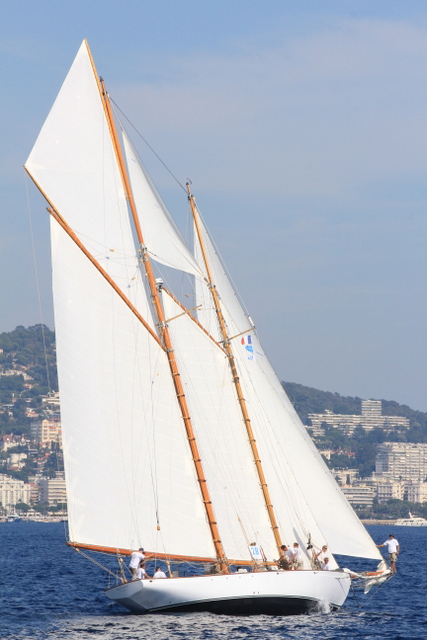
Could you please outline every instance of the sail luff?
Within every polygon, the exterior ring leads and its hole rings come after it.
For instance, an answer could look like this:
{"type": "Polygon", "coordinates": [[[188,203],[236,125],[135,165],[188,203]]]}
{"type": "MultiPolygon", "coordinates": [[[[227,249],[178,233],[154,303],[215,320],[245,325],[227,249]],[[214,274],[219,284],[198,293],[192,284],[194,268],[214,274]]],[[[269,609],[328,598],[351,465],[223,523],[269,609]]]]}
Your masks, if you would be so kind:
{"type": "Polygon", "coordinates": [[[228,332],[222,312],[218,293],[212,279],[209,263],[205,249],[198,218],[194,196],[191,194],[190,185],[191,184],[187,183],[188,196],[199,243],[203,257],[209,286],[223,339],[224,350],[226,351],[243,419],[262,491],[271,526],[279,553],[282,542],[270,494],[264,473],[258,449],[254,435],[245,399],[244,398],[228,332]]]}
{"type": "Polygon", "coordinates": [[[202,497],[217,558],[223,571],[227,571],[227,563],[216,520],[198,447],[193,428],[190,414],[175,356],[171,339],[165,319],[147,248],[145,244],[131,187],[130,182],[120,144],[108,94],[101,78],[102,100],[106,116],[110,129],[112,142],[115,149],[125,194],[129,204],[140,248],[140,252],[148,281],[151,297],[158,321],[157,326],[166,351],[176,395],[182,414],[182,419],[184,423],[202,497]]]}

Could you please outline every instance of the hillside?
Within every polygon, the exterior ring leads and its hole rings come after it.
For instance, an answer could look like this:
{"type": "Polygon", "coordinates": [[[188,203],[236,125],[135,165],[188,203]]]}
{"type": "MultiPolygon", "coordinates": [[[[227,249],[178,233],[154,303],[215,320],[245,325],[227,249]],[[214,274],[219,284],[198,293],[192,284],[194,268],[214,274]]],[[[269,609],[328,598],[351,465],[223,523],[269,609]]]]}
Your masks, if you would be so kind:
{"type": "MultiPolygon", "coordinates": [[[[41,396],[58,389],[56,367],[55,333],[45,326],[36,325],[28,328],[19,326],[13,331],[0,334],[0,434],[14,432],[28,434],[30,429],[29,407],[41,408],[41,396]]],[[[400,405],[396,402],[383,400],[383,414],[407,417],[410,421],[411,428],[404,432],[386,434],[379,429],[365,433],[362,429],[357,431],[351,439],[336,429],[328,429],[325,437],[316,439],[317,446],[322,449],[331,449],[337,452],[331,459],[330,465],[337,467],[357,467],[362,475],[368,475],[374,468],[377,443],[385,441],[427,442],[427,413],[416,411],[405,405],[400,405]],[[353,457],[346,456],[345,451],[353,452],[353,457]]],[[[335,393],[327,392],[291,382],[282,382],[283,386],[304,423],[309,426],[308,413],[323,413],[326,409],[339,414],[361,414],[361,399],[357,397],[345,397],[335,393]]]]}
{"type": "MultiPolygon", "coordinates": [[[[323,413],[326,409],[338,414],[361,414],[361,397],[345,397],[338,394],[324,391],[291,382],[282,382],[288,396],[304,424],[309,425],[308,413],[323,413]]],[[[411,427],[406,433],[400,436],[401,440],[409,442],[427,442],[427,413],[414,410],[409,407],[390,400],[382,400],[383,415],[403,416],[409,419],[411,427]]]]}
{"type": "Polygon", "coordinates": [[[36,325],[28,328],[21,326],[10,332],[4,332],[0,334],[0,435],[12,432],[16,434],[28,434],[30,430],[30,420],[27,415],[28,407],[36,407],[41,404],[41,396],[58,389],[56,367],[55,334],[47,327],[43,325],[36,325]]]}

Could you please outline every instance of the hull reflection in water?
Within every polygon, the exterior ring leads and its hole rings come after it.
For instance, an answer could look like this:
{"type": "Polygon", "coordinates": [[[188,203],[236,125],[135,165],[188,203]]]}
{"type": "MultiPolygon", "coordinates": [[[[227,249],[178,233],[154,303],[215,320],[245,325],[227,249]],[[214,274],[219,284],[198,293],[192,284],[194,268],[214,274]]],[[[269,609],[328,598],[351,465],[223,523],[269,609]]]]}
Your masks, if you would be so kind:
{"type": "Polygon", "coordinates": [[[168,611],[206,611],[222,614],[247,615],[289,615],[305,613],[311,610],[338,608],[345,602],[350,586],[350,577],[345,573],[337,571],[328,572],[304,571],[276,571],[271,572],[163,579],[157,580],[153,579],[134,581],[106,590],[106,596],[136,613],[142,613],[168,611]]]}

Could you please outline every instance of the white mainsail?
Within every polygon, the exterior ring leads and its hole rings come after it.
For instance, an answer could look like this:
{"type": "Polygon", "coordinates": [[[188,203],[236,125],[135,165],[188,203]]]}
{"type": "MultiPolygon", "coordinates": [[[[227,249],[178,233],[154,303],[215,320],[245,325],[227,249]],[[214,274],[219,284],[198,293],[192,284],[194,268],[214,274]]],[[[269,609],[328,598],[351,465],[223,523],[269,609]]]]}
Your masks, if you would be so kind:
{"type": "MultiPolygon", "coordinates": [[[[296,531],[303,529],[307,535],[311,534],[318,547],[327,541],[333,553],[370,558],[381,559],[381,555],[330,473],[295,411],[268,360],[254,331],[247,332],[251,327],[250,320],[242,308],[198,211],[197,212],[205,251],[214,284],[221,298],[221,306],[230,337],[246,332],[232,340],[233,350],[250,416],[276,515],[281,527],[285,531],[291,514],[296,531]],[[247,350],[249,336],[252,350],[247,350]]],[[[202,312],[198,311],[199,320],[208,325],[214,336],[219,336],[218,324],[205,280],[199,279],[196,286],[196,304],[202,305],[202,312]]],[[[195,230],[195,255],[200,261],[202,253],[195,230]]]]}
{"type": "Polygon", "coordinates": [[[110,286],[56,222],[52,220],[52,252],[55,318],[68,505],[70,539],[75,542],[115,548],[133,549],[142,545],[154,551],[193,556],[215,557],[198,484],[165,353],[110,286]]]}

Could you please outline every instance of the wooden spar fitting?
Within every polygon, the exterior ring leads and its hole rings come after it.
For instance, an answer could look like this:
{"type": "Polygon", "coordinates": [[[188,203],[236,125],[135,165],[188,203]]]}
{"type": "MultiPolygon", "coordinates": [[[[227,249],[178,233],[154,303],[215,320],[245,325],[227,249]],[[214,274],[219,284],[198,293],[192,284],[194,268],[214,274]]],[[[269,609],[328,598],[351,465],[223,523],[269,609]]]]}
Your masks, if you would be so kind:
{"type": "MultiPolygon", "coordinates": [[[[170,296],[173,301],[180,307],[183,309],[183,313],[175,317],[179,317],[182,315],[187,315],[214,343],[220,350],[224,352],[224,348],[223,348],[222,344],[218,343],[215,339],[198,321],[190,312],[192,310],[187,310],[171,292],[167,288],[163,286],[163,290],[166,294],[170,296]]],[[[176,318],[172,318],[167,320],[169,322],[176,318]]],[[[199,305],[196,309],[202,305],[199,305]]]]}
{"type": "MultiPolygon", "coordinates": [[[[98,85],[113,143],[126,197],[128,201],[134,223],[151,295],[152,302],[158,319],[159,332],[166,351],[178,402],[180,407],[193,460],[211,533],[217,559],[223,572],[228,571],[228,564],[222,544],[200,456],[184,391],[175,357],[172,343],[166,323],[151,264],[144,241],[125,163],[118,137],[108,94],[105,88],[104,81],[100,78],[98,85]]],[[[93,66],[96,79],[97,78],[94,65],[93,66]]]]}
{"type": "Polygon", "coordinates": [[[197,210],[194,197],[191,192],[190,183],[186,183],[188,195],[197,235],[204,261],[209,288],[212,296],[223,340],[224,349],[228,358],[237,395],[254,460],[270,522],[279,553],[282,543],[271,499],[262,466],[258,450],[247,408],[240,383],[239,377],[224,318],[221,309],[219,295],[213,282],[205,248],[201,232],[197,210]]]}

